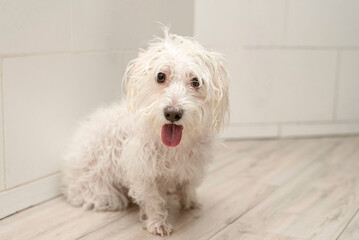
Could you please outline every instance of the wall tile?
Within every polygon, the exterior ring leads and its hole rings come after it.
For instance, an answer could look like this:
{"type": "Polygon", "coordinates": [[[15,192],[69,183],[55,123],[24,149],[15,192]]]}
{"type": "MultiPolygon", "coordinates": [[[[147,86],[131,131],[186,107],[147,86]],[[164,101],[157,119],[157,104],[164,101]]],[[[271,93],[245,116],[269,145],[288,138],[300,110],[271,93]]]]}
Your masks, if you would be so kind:
{"type": "Polygon", "coordinates": [[[202,44],[210,46],[226,46],[231,45],[235,48],[241,45],[275,45],[282,44],[284,40],[285,6],[285,0],[269,0],[265,1],[257,0],[245,0],[241,1],[233,0],[224,1],[208,0],[197,0],[195,3],[195,36],[202,44]]]}
{"type": "Polygon", "coordinates": [[[336,56],[335,51],[290,50],[263,50],[244,50],[234,53],[227,50],[228,68],[231,75],[230,90],[230,98],[232,119],[232,123],[275,122],[300,121],[330,120],[332,118],[335,78],[336,56]]]}
{"type": "Polygon", "coordinates": [[[193,36],[194,18],[194,0],[163,0],[163,7],[162,11],[163,17],[162,21],[166,24],[170,24],[171,28],[171,32],[179,35],[188,36],[193,36]]]}
{"type": "Polygon", "coordinates": [[[340,64],[338,89],[337,106],[337,119],[355,119],[359,120],[359,51],[343,51],[341,54],[340,64]]]}
{"type": "Polygon", "coordinates": [[[176,33],[189,35],[192,31],[193,20],[192,13],[193,9],[192,5],[192,1],[173,1],[153,0],[149,1],[145,0],[124,0],[120,1],[106,0],[102,1],[90,0],[74,0],[72,6],[73,21],[72,25],[73,45],[74,50],[88,50],[117,49],[121,48],[128,49],[136,49],[140,47],[145,47],[148,41],[152,39],[154,35],[162,36],[162,32],[160,22],[166,25],[172,23],[172,30],[176,33]],[[176,10],[170,9],[166,8],[176,7],[176,10]]]}
{"type": "Polygon", "coordinates": [[[4,84],[5,136],[6,140],[5,149],[7,163],[6,172],[8,187],[12,187],[59,170],[61,157],[64,150],[64,145],[74,129],[77,121],[81,119],[96,107],[103,104],[119,98],[122,73],[122,55],[113,53],[97,53],[93,54],[82,54],[13,58],[5,59],[3,77],[4,84]]]}
{"type": "Polygon", "coordinates": [[[358,17],[359,1],[355,0],[289,0],[289,6],[287,30],[287,45],[314,46],[359,46],[359,24],[358,17]]]}
{"type": "Polygon", "coordinates": [[[69,0],[58,1],[56,0],[34,0],[30,1],[22,0],[0,0],[0,55],[47,52],[68,51],[70,48],[70,7],[69,0]]]}
{"type": "Polygon", "coordinates": [[[124,0],[120,1],[106,0],[102,1],[92,0],[74,0],[72,6],[73,6],[72,15],[73,21],[72,25],[73,45],[74,50],[81,50],[94,49],[98,50],[105,49],[132,48],[137,48],[144,45],[145,40],[151,39],[153,34],[160,33],[160,29],[159,24],[155,22],[160,20],[161,14],[156,10],[161,9],[161,0],[153,0],[149,1],[141,0],[124,0]]]}

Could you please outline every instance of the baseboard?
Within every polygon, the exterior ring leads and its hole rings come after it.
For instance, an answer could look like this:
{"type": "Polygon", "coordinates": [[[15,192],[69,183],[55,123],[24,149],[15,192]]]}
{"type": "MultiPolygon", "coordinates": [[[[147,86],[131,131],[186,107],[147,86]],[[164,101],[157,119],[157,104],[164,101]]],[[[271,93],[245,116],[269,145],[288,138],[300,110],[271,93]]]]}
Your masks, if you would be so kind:
{"type": "Polygon", "coordinates": [[[60,195],[60,173],[36,181],[10,190],[6,190],[0,193],[0,219],[19,211],[39,203],[54,197],[60,195]]]}
{"type": "Polygon", "coordinates": [[[225,139],[240,139],[273,138],[306,137],[325,136],[344,135],[359,134],[359,122],[335,123],[323,123],[320,122],[316,123],[289,123],[267,124],[230,124],[224,131],[222,137],[225,139]]]}
{"type": "Polygon", "coordinates": [[[342,135],[359,134],[359,123],[331,123],[329,124],[291,124],[283,125],[281,129],[281,137],[297,137],[318,136],[325,136],[342,135]]]}
{"type": "Polygon", "coordinates": [[[258,138],[273,138],[278,137],[278,126],[273,124],[274,125],[245,125],[235,124],[231,124],[224,130],[223,134],[223,138],[226,139],[237,139],[258,138]]]}

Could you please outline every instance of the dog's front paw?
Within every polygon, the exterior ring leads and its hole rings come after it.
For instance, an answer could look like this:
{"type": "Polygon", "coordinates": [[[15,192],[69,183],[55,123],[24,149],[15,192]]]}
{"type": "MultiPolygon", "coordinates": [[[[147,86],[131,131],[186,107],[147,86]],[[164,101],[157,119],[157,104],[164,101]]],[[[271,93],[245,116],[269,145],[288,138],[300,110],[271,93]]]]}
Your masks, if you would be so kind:
{"type": "Polygon", "coordinates": [[[169,224],[165,223],[148,223],[147,226],[147,230],[151,233],[155,235],[165,236],[169,236],[170,235],[172,231],[172,227],[169,224]]]}

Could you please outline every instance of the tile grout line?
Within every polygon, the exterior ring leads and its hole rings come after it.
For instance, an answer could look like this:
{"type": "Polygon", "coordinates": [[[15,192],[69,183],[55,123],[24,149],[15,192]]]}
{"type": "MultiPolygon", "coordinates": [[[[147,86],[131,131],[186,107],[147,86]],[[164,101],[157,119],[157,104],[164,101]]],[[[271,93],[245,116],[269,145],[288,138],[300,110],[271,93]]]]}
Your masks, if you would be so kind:
{"type": "Polygon", "coordinates": [[[210,240],[225,229],[229,226],[236,222],[236,221],[251,210],[267,199],[275,193],[295,179],[295,178],[301,174],[308,168],[318,159],[319,159],[328,152],[334,149],[339,146],[339,143],[335,142],[325,151],[324,151],[306,165],[297,173],[288,180],[287,181],[286,183],[281,186],[278,187],[266,197],[259,202],[254,206],[249,209],[242,214],[241,214],[233,220],[228,224],[222,228],[217,231],[208,238],[206,239],[209,240],[210,240]]]}
{"type": "Polygon", "coordinates": [[[228,124],[231,126],[264,126],[281,124],[284,125],[307,125],[326,124],[352,124],[359,123],[359,119],[343,119],[339,120],[316,120],[318,121],[312,120],[307,121],[305,120],[299,122],[297,121],[287,121],[269,122],[235,122],[228,124]]]}
{"type": "Polygon", "coordinates": [[[4,180],[3,178],[4,184],[4,190],[8,189],[6,188],[6,168],[5,149],[5,128],[4,105],[4,90],[3,85],[4,87],[3,80],[3,58],[0,58],[0,81],[1,105],[1,110],[2,116],[1,120],[2,136],[2,146],[3,150],[2,154],[3,160],[3,174],[4,180]]]}
{"type": "Polygon", "coordinates": [[[72,0],[69,0],[69,4],[70,20],[70,52],[74,51],[73,50],[73,4],[72,0]]]}
{"type": "Polygon", "coordinates": [[[242,48],[248,50],[324,50],[330,50],[335,51],[340,50],[359,50],[359,46],[317,46],[293,45],[261,45],[257,44],[259,45],[242,45],[242,48]]]}
{"type": "Polygon", "coordinates": [[[284,45],[288,44],[287,43],[288,33],[287,29],[288,27],[289,5],[289,0],[285,0],[284,12],[284,16],[283,33],[283,40],[282,40],[284,45]]]}
{"type": "Polygon", "coordinates": [[[28,57],[47,56],[52,55],[58,55],[71,54],[71,52],[67,51],[55,51],[53,52],[39,52],[31,53],[15,54],[1,55],[0,57],[4,58],[11,58],[28,57]]]}
{"type": "Polygon", "coordinates": [[[49,56],[71,54],[86,54],[101,53],[105,53],[123,51],[130,50],[128,51],[135,50],[139,50],[136,48],[113,48],[109,49],[91,50],[83,50],[69,51],[65,51],[45,52],[28,53],[20,54],[14,54],[4,55],[0,55],[0,58],[4,58],[2,59],[9,58],[30,57],[45,56],[49,56]]]}
{"type": "Polygon", "coordinates": [[[359,208],[357,208],[353,215],[347,223],[343,228],[341,232],[339,234],[335,240],[339,240],[342,235],[348,227],[355,217],[355,216],[359,214],[359,208]]]}
{"type": "Polygon", "coordinates": [[[341,56],[342,54],[340,49],[339,51],[338,49],[336,59],[337,57],[335,72],[334,92],[333,95],[333,109],[332,118],[335,122],[336,121],[338,116],[337,115],[338,105],[337,107],[338,101],[339,84],[340,74],[341,60],[341,56]]]}
{"type": "Polygon", "coordinates": [[[34,179],[28,181],[11,187],[6,189],[7,190],[12,190],[17,188],[22,187],[27,185],[38,181],[41,180],[45,179],[45,178],[53,176],[57,174],[59,174],[62,172],[59,170],[54,172],[53,172],[49,174],[44,175],[34,179]]]}

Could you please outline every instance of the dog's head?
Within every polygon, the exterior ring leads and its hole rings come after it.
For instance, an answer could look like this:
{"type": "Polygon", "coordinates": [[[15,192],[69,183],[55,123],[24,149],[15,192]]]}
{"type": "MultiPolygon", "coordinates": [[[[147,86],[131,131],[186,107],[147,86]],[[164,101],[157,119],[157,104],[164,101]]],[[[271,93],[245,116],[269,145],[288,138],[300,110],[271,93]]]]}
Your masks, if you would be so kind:
{"type": "Polygon", "coordinates": [[[163,143],[167,146],[176,146],[182,141],[196,140],[200,137],[215,135],[219,133],[228,119],[228,87],[227,74],[221,62],[222,58],[219,54],[207,51],[192,38],[169,34],[166,30],[164,38],[156,38],[147,49],[140,52],[137,59],[130,62],[126,70],[123,81],[123,88],[127,98],[127,104],[129,111],[149,124],[156,134],[160,135],[163,143]]]}

